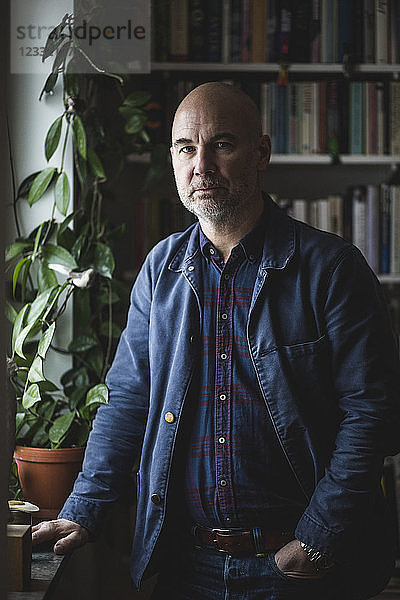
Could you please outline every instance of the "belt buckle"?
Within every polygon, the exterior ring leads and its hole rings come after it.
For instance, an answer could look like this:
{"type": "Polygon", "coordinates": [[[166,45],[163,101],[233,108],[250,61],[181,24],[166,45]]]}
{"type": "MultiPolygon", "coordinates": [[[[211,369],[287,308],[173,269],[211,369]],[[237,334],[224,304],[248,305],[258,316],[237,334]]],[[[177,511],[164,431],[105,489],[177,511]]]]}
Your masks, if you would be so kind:
{"type": "Polygon", "coordinates": [[[211,532],[213,536],[213,540],[212,540],[216,547],[216,551],[227,554],[229,552],[223,549],[219,548],[217,535],[220,534],[218,535],[224,536],[224,533],[228,538],[230,530],[231,529],[212,528],[211,532]]]}

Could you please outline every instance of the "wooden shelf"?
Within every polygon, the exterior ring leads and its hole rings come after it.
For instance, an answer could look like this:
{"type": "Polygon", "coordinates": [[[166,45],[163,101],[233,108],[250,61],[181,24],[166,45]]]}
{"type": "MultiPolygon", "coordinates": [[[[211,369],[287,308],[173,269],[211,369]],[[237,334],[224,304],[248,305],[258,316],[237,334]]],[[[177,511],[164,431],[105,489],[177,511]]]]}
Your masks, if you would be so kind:
{"type": "MultiPolygon", "coordinates": [[[[244,72],[277,73],[281,70],[281,65],[277,63],[225,63],[217,62],[213,63],[209,62],[151,62],[151,71],[168,71],[183,72],[187,71],[198,72],[244,72]]],[[[293,73],[316,74],[344,74],[347,68],[341,63],[295,63],[288,65],[288,70],[293,73]]],[[[368,63],[354,65],[350,68],[354,73],[358,73],[376,75],[383,74],[392,75],[397,78],[400,72],[400,64],[383,64],[368,63]]]]}

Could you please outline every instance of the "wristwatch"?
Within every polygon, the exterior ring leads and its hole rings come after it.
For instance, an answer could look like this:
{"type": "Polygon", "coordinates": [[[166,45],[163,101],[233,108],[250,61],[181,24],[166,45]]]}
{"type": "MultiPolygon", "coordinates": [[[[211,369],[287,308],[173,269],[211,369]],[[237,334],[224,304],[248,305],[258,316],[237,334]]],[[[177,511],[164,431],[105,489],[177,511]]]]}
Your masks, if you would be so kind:
{"type": "Polygon", "coordinates": [[[328,570],[334,566],[334,562],[325,555],[318,550],[312,547],[305,543],[300,541],[301,546],[308,556],[309,560],[313,563],[317,571],[324,570],[328,570]]]}

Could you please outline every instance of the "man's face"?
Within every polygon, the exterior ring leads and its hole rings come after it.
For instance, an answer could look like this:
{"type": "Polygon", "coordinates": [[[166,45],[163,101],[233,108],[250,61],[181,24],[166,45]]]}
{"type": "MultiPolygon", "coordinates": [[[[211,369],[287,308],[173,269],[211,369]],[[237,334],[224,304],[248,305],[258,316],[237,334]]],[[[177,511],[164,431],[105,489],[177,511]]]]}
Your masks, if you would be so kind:
{"type": "Polygon", "coordinates": [[[269,151],[266,136],[252,139],[249,132],[249,126],[241,115],[225,106],[223,110],[208,102],[198,103],[194,102],[178,111],[173,125],[171,153],[174,172],[178,192],[183,205],[198,217],[214,224],[231,222],[246,210],[251,210],[259,196],[258,172],[265,156],[269,151]]]}

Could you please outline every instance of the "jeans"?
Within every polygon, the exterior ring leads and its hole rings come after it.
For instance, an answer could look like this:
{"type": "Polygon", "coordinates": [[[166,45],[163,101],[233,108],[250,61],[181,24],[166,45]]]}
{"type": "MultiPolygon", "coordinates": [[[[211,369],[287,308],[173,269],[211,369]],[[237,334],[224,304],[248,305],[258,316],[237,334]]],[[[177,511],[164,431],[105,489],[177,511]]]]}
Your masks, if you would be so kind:
{"type": "Polygon", "coordinates": [[[305,580],[290,577],[281,572],[276,565],[273,551],[262,556],[235,557],[212,550],[196,549],[187,550],[160,572],[159,579],[152,596],[152,600],[165,600],[169,598],[176,600],[341,600],[344,596],[337,588],[334,582],[333,574],[329,573],[318,579],[305,580]]]}

